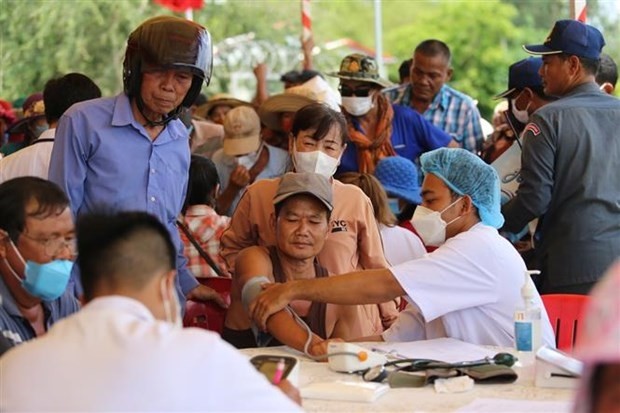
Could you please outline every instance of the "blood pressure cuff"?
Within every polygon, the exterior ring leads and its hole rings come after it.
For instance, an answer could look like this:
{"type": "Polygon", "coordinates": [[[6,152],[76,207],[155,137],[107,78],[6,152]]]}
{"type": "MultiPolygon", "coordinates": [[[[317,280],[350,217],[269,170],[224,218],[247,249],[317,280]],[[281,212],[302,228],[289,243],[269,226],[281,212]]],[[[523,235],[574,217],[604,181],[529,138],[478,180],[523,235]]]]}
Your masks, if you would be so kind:
{"type": "Polygon", "coordinates": [[[464,375],[471,377],[476,383],[487,384],[501,384],[514,382],[518,377],[515,371],[509,367],[501,365],[494,365],[490,364],[486,365],[464,368],[442,369],[430,369],[423,372],[417,372],[395,371],[389,374],[388,378],[388,382],[391,388],[406,387],[422,387],[427,384],[432,383],[439,378],[449,378],[464,375]]]}
{"type": "Polygon", "coordinates": [[[467,375],[473,379],[478,383],[489,384],[498,384],[511,383],[517,380],[518,376],[516,372],[511,368],[503,365],[487,364],[473,367],[461,368],[457,369],[463,374],[467,375]]]}
{"type": "MultiPolygon", "coordinates": [[[[249,314],[249,306],[258,296],[261,293],[262,289],[261,285],[267,283],[273,283],[267,276],[259,276],[253,278],[246,282],[241,292],[242,304],[246,314],[249,314]]],[[[270,333],[261,331],[256,324],[252,321],[251,329],[254,335],[258,347],[267,347],[274,338],[270,333]]],[[[291,312],[290,308],[284,307],[287,311],[291,312]]]]}

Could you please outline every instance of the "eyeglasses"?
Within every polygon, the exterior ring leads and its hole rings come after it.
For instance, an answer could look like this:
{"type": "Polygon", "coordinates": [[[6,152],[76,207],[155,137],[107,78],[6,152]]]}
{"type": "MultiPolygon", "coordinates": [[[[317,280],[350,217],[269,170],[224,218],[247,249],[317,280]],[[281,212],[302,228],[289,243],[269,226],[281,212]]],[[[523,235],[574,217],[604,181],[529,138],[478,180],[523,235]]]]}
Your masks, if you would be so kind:
{"type": "Polygon", "coordinates": [[[63,248],[68,248],[72,256],[77,254],[77,240],[74,238],[70,239],[66,239],[62,237],[58,237],[43,239],[35,238],[30,236],[24,232],[22,232],[21,235],[37,243],[42,246],[46,255],[50,256],[54,256],[58,254],[63,248]]]}
{"type": "Polygon", "coordinates": [[[355,88],[355,89],[348,86],[342,85],[339,86],[339,91],[342,97],[349,97],[353,96],[360,97],[368,97],[372,89],[371,87],[355,88]]]}

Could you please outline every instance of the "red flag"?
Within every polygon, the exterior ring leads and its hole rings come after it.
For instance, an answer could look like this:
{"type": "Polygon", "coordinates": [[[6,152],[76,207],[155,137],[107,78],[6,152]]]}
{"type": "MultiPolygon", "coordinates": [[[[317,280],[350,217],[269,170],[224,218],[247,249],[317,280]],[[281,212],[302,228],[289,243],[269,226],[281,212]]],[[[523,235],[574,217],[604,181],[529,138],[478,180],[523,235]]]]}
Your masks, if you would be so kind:
{"type": "Polygon", "coordinates": [[[154,2],[175,12],[183,12],[189,9],[195,9],[193,10],[199,9],[203,7],[203,0],[154,0],[154,2]]]}

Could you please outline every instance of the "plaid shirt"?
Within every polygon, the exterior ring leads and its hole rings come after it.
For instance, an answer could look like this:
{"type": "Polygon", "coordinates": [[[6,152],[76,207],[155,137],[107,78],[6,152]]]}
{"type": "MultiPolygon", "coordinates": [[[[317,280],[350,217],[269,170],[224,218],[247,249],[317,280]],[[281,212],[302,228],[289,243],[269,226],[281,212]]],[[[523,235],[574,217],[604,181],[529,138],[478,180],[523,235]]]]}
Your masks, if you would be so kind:
{"type": "MultiPolygon", "coordinates": [[[[474,101],[468,96],[444,84],[423,115],[431,123],[448,133],[465,149],[478,154],[481,150],[484,139],[481,127],[479,112],[474,101]]],[[[407,84],[387,89],[383,92],[393,103],[407,106],[411,106],[411,84],[407,84]]]]}
{"type": "MultiPolygon", "coordinates": [[[[193,205],[188,208],[183,220],[195,238],[201,246],[211,257],[223,271],[227,271],[227,267],[225,262],[220,256],[220,239],[222,234],[229,224],[230,217],[218,215],[214,209],[206,205],[193,205]]],[[[191,244],[189,240],[183,232],[179,231],[182,240],[184,244],[184,253],[188,260],[187,267],[195,277],[216,277],[217,275],[200,255],[197,249],[191,244]]]]}

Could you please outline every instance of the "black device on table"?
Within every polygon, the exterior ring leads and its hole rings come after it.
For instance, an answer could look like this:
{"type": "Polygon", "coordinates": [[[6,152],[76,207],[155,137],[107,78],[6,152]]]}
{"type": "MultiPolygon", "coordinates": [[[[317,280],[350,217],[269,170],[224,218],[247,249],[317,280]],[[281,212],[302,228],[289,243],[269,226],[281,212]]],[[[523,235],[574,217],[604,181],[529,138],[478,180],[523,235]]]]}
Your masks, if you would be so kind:
{"type": "Polygon", "coordinates": [[[262,373],[270,382],[273,381],[279,363],[283,360],[284,368],[281,379],[286,379],[296,365],[297,361],[295,358],[286,356],[264,355],[258,355],[251,358],[250,361],[258,371],[262,373]]]}

